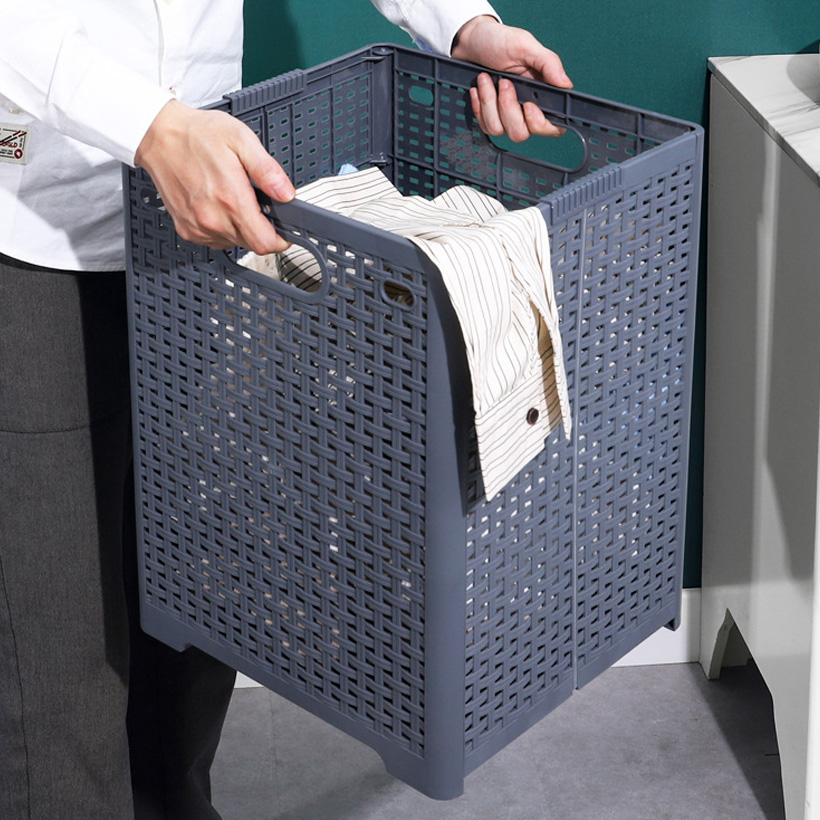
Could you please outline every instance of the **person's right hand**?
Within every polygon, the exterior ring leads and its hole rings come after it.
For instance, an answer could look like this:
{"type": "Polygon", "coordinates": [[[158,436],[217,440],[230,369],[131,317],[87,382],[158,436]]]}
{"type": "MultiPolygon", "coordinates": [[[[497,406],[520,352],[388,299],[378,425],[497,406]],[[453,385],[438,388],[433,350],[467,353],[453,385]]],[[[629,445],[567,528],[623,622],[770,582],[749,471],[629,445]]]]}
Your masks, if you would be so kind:
{"type": "MultiPolygon", "coordinates": [[[[458,32],[452,51],[453,57],[477,63],[489,68],[539,80],[559,88],[571,89],[574,85],[565,72],[560,56],[544,46],[527,30],[503,24],[493,17],[480,14],[466,23],[458,32]]],[[[519,106],[514,85],[507,79],[501,79],[497,90],[489,74],[482,73],[478,77],[477,85],[470,92],[473,112],[479,125],[485,133],[493,135],[507,134],[513,142],[520,142],[534,135],[554,137],[563,135],[565,129],[550,122],[535,103],[529,101],[519,106]]]]}
{"type": "Polygon", "coordinates": [[[194,109],[171,100],[160,111],[139,146],[135,160],[136,164],[148,171],[173,219],[178,234],[184,239],[223,250],[238,245],[262,255],[283,250],[290,244],[277,234],[271,223],[262,213],[250,181],[275,201],[288,202],[295,196],[294,187],[281,167],[264,148],[255,134],[242,122],[224,112],[194,109]]]}

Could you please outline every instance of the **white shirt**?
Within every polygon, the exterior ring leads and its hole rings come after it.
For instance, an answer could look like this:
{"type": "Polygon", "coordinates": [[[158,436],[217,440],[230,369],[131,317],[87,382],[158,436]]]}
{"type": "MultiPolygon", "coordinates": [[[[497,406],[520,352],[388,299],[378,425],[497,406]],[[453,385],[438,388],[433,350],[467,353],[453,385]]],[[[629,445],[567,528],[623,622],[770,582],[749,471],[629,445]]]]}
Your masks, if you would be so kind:
{"type": "MultiPolygon", "coordinates": [[[[207,104],[240,87],[243,34],[242,0],[0,0],[0,215],[0,252],[37,265],[76,270],[111,270],[124,268],[120,163],[132,164],[138,146],[160,109],[173,96],[194,107],[207,104]],[[20,149],[3,150],[15,138],[20,149]]],[[[466,21],[483,13],[497,16],[486,0],[371,0],[383,14],[433,51],[448,55],[455,34],[466,21]]]]}
{"type": "MultiPolygon", "coordinates": [[[[406,237],[418,245],[440,271],[462,331],[472,383],[478,451],[486,498],[493,498],[542,448],[549,433],[562,423],[566,437],[571,433],[571,418],[557,307],[551,270],[548,233],[542,213],[534,207],[509,212],[496,200],[468,186],[455,186],[431,201],[417,196],[403,196],[377,167],[358,172],[320,179],[299,189],[296,198],[406,237]]],[[[318,285],[322,271],[311,252],[294,244],[288,251],[265,258],[249,254],[241,261],[247,266],[310,290],[318,285]]]]}

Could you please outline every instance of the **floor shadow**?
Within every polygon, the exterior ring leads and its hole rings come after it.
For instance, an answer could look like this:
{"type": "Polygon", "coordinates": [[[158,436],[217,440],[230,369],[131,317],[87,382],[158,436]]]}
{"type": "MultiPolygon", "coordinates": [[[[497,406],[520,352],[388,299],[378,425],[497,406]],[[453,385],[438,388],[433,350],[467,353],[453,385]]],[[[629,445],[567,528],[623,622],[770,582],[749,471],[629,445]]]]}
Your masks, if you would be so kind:
{"type": "Polygon", "coordinates": [[[698,664],[692,665],[692,675],[696,677],[700,691],[767,820],[785,820],[785,813],[777,738],[775,730],[772,699],[764,680],[752,659],[746,665],[723,668],[717,680],[708,681],[698,664]]]}
{"type": "Polygon", "coordinates": [[[727,669],[721,681],[708,681],[697,664],[611,669],[467,777],[463,795],[451,801],[432,801],[388,774],[376,752],[301,709],[259,688],[237,693],[214,770],[215,803],[227,820],[492,820],[515,817],[519,820],[694,820],[784,820],[782,789],[770,697],[755,666],[727,669]]]}

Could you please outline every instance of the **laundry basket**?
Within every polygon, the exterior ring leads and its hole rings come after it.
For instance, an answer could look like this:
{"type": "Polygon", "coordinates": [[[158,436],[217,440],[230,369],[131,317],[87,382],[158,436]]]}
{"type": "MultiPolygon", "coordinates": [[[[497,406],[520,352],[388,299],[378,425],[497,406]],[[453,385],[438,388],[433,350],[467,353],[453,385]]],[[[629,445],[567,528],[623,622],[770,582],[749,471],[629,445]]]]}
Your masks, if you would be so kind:
{"type": "Polygon", "coordinates": [[[147,175],[125,171],[142,615],[145,630],[177,648],[195,645],[375,748],[391,773],[432,797],[451,798],[463,792],[463,777],[654,631],[679,617],[685,513],[702,145],[698,126],[515,77],[519,99],[534,101],[575,140],[572,163],[531,159],[492,142],[473,122],[467,91],[478,75],[475,66],[394,46],[377,45],[306,71],[292,72],[227,97],[221,107],[250,124],[297,185],[338,172],[340,165],[379,166],[403,193],[432,196],[457,183],[475,186],[513,208],[536,203],[548,225],[573,419],[571,440],[557,429],[534,459],[496,497],[485,498],[477,459],[470,383],[461,334],[438,271],[411,242],[298,201],[269,208],[280,232],[313,252],[323,271],[320,289],[307,292],[238,265],[236,252],[214,251],[179,239],[147,175]]]}

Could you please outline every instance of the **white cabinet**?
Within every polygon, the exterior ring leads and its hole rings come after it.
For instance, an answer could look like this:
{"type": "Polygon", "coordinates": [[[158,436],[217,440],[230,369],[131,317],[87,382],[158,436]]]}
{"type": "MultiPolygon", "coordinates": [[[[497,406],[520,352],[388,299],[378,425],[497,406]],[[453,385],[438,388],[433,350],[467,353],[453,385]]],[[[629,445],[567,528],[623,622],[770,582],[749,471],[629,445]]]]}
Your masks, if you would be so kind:
{"type": "Polygon", "coordinates": [[[820,63],[816,54],[712,59],[709,167],[706,365],[706,404],[701,661],[709,676],[717,676],[730,627],[736,625],[772,693],[788,820],[820,819],[820,616],[817,554],[820,547],[818,444],[820,440],[820,105],[820,63]]]}

